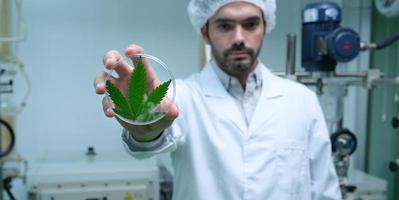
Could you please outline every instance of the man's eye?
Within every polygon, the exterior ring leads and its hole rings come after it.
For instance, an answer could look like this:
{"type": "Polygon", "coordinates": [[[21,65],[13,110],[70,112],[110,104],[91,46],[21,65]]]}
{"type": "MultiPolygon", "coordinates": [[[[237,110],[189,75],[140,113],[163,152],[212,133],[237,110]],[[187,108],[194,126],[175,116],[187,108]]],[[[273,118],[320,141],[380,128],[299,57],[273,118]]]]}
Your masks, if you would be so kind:
{"type": "Polygon", "coordinates": [[[232,29],[234,27],[230,24],[226,24],[222,23],[224,24],[220,24],[216,27],[219,27],[217,28],[223,31],[228,31],[232,29]]]}
{"type": "Polygon", "coordinates": [[[252,21],[254,22],[247,22],[243,24],[243,27],[248,30],[253,30],[257,28],[259,24],[259,22],[258,22],[252,21]]]}

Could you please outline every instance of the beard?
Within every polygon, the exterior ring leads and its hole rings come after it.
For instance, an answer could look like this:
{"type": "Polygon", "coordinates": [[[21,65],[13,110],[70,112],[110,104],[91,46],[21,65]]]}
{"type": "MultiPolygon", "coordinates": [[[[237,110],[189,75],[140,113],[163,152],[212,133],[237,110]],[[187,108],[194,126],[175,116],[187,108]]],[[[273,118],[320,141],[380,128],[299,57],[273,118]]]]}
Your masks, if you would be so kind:
{"type": "Polygon", "coordinates": [[[239,43],[241,44],[233,44],[230,48],[226,49],[222,52],[218,52],[215,48],[212,48],[212,54],[219,66],[227,73],[231,75],[249,74],[253,69],[253,65],[254,65],[258,57],[260,50],[261,44],[259,48],[260,49],[257,49],[247,48],[244,43],[239,43]],[[245,58],[230,58],[230,57],[233,53],[238,51],[243,54],[246,54],[245,58]]]}

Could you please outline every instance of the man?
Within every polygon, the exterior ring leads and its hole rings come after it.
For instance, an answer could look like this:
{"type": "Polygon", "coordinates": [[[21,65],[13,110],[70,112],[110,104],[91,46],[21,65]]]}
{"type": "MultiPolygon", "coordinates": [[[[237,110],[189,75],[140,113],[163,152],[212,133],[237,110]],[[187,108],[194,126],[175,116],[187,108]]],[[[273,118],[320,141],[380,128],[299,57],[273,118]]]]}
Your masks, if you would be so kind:
{"type": "MultiPolygon", "coordinates": [[[[188,8],[191,21],[206,43],[211,45],[213,58],[200,73],[195,74],[184,80],[178,80],[176,103],[163,119],[153,124],[145,126],[131,126],[118,119],[125,130],[122,136],[127,151],[137,158],[146,158],[162,152],[170,152],[175,172],[173,198],[179,200],[195,200],[200,199],[231,200],[248,199],[253,200],[320,199],[341,199],[337,179],[331,157],[329,137],[321,110],[316,96],[304,86],[278,77],[272,74],[258,59],[263,37],[274,28],[275,0],[192,0],[188,8]]],[[[129,67],[115,64],[121,55],[115,51],[110,51],[104,57],[104,63],[107,68],[115,67],[120,77],[113,82],[124,81],[132,71],[129,67]]],[[[103,94],[105,90],[104,85],[105,73],[100,73],[95,80],[95,89],[98,94],[103,94]]],[[[124,53],[128,56],[143,52],[142,48],[136,45],[130,45],[124,53]]],[[[108,101],[103,101],[104,113],[111,118],[114,114],[108,101]]]]}

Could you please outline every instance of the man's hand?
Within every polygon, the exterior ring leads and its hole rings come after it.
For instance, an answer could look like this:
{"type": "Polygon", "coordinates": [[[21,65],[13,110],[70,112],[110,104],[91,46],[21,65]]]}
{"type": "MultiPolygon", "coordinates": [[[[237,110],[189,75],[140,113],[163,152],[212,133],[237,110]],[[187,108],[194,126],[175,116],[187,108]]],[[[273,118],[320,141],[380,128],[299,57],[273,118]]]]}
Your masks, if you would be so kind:
{"type": "MultiPolygon", "coordinates": [[[[158,121],[148,125],[132,125],[122,120],[116,116],[113,110],[114,106],[108,97],[103,97],[103,108],[104,114],[108,117],[116,117],[117,121],[126,129],[132,133],[134,138],[139,141],[150,141],[158,137],[160,133],[171,125],[178,115],[179,111],[176,105],[171,103],[167,100],[162,102],[164,107],[170,106],[170,108],[164,117],[158,121]]],[[[125,94],[127,93],[127,82],[131,75],[133,68],[126,63],[122,62],[123,58],[118,51],[112,50],[106,53],[103,58],[103,63],[107,70],[114,69],[118,76],[119,77],[110,77],[110,81],[114,84],[125,94]]],[[[97,94],[102,95],[106,92],[106,85],[105,87],[106,79],[108,74],[106,72],[102,72],[97,74],[94,81],[94,87],[97,94]]],[[[152,89],[158,85],[159,85],[159,81],[155,73],[149,64],[144,59],[144,65],[146,66],[148,87],[152,89]]],[[[125,51],[125,55],[128,57],[133,57],[137,54],[143,54],[144,52],[143,48],[137,45],[130,45],[125,51]]]]}

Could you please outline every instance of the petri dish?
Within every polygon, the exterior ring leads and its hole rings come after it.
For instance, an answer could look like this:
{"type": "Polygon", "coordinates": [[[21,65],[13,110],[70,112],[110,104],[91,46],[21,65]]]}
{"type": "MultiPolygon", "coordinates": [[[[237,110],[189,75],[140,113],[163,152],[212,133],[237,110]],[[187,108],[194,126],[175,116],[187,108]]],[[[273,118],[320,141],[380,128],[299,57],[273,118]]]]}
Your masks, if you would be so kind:
{"type": "Polygon", "coordinates": [[[154,123],[164,117],[171,107],[175,100],[176,88],[175,78],[165,63],[157,57],[147,54],[137,54],[131,57],[126,56],[120,59],[116,64],[126,65],[132,70],[132,74],[128,77],[119,77],[115,70],[113,69],[108,72],[106,88],[106,93],[105,93],[107,100],[112,102],[116,117],[125,122],[134,125],[145,125],[154,123]],[[116,88],[119,92],[115,92],[116,88]],[[124,101],[120,99],[124,97],[124,101]]]}

